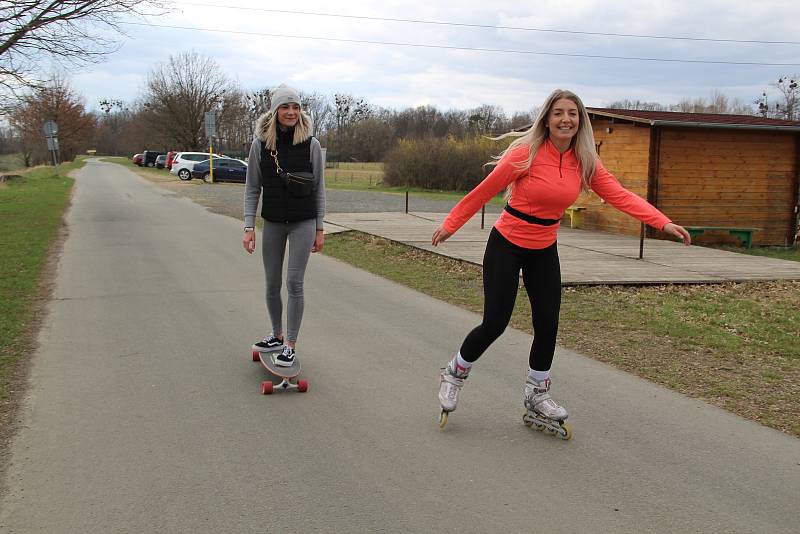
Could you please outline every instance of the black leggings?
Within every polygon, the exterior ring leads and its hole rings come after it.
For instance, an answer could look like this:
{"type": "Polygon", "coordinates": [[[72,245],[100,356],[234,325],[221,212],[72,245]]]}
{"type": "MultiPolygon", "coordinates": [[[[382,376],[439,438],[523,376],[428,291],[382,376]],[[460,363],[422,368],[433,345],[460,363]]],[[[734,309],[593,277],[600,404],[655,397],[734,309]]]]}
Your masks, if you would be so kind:
{"type": "Polygon", "coordinates": [[[560,265],[556,243],[544,249],[526,249],[510,242],[493,228],[488,239],[483,264],[484,296],[484,321],[467,335],[460,350],[462,358],[469,362],[475,362],[504,331],[511,317],[519,286],[519,271],[523,272],[523,281],[531,303],[534,338],[529,357],[529,365],[533,370],[546,371],[550,369],[555,351],[561,296],[560,265]]]}

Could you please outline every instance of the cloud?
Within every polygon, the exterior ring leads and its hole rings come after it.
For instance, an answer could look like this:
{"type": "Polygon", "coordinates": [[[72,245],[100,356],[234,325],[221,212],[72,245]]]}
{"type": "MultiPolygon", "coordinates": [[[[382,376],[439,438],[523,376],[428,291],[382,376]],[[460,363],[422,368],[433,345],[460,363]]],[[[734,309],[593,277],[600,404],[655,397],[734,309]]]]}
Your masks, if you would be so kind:
{"type": "Polygon", "coordinates": [[[73,77],[74,85],[91,102],[95,95],[133,100],[138,94],[151,67],[178,52],[193,50],[211,57],[246,90],[254,90],[284,82],[325,94],[348,92],[387,108],[428,104],[443,108],[467,108],[486,103],[503,106],[509,113],[537,106],[554,87],[571,88],[583,96],[588,105],[599,105],[625,98],[674,103],[685,97],[707,97],[713,89],[732,97],[750,101],[780,75],[800,72],[800,67],[782,67],[655,62],[547,55],[552,54],[617,56],[673,59],[797,63],[799,46],[634,38],[343,18],[262,10],[267,9],[300,10],[309,13],[337,13],[345,15],[456,22],[465,24],[615,33],[793,41],[800,8],[788,1],[760,2],[697,0],[693,2],[642,1],[633,4],[591,0],[521,2],[500,0],[491,3],[474,1],[413,3],[390,0],[380,3],[353,0],[334,3],[310,0],[300,5],[249,0],[233,0],[225,7],[205,7],[176,1],[176,12],[149,21],[154,24],[223,30],[228,33],[137,26],[121,50],[102,63],[73,77]],[[533,53],[489,52],[405,46],[396,43],[528,51],[533,53]],[[331,39],[352,39],[376,43],[349,43],[331,39]],[[235,9],[231,6],[252,7],[256,10],[235,9]]]}

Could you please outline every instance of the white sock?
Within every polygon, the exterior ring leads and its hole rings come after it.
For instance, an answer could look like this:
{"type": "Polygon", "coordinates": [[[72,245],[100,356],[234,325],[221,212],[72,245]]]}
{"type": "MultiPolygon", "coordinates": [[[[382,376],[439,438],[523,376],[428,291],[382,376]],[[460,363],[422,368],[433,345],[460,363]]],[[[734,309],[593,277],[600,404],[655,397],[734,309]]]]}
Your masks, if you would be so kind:
{"type": "Polygon", "coordinates": [[[465,369],[470,369],[472,365],[472,363],[467,361],[463,359],[459,351],[456,356],[456,362],[457,366],[458,366],[465,369]]]}
{"type": "Polygon", "coordinates": [[[528,372],[528,376],[532,379],[540,382],[545,380],[550,377],[550,370],[544,371],[539,371],[529,368],[528,372]]]}

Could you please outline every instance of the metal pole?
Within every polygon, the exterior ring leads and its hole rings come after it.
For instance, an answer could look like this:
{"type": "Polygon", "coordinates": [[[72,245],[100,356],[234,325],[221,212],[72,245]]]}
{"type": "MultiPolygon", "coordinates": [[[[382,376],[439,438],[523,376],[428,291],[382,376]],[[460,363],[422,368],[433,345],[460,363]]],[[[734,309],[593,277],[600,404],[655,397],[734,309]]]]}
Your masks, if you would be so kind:
{"type": "Polygon", "coordinates": [[[209,160],[209,165],[210,183],[214,183],[213,170],[213,144],[210,139],[209,152],[210,157],[209,160]]]}
{"type": "Polygon", "coordinates": [[[409,193],[408,188],[405,193],[405,213],[407,214],[409,210],[409,193]]]}
{"type": "Polygon", "coordinates": [[[481,209],[481,227],[482,231],[484,229],[485,213],[485,205],[483,205],[481,209]]]}
{"type": "Polygon", "coordinates": [[[639,255],[639,259],[643,259],[643,249],[644,243],[645,229],[645,225],[644,223],[640,223],[640,236],[639,255]]]}

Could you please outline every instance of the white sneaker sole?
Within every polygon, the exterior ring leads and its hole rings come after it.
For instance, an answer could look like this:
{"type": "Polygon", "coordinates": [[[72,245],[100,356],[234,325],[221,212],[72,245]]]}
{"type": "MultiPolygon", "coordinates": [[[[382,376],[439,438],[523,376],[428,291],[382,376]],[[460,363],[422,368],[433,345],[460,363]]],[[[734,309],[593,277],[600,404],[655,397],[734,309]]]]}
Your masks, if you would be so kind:
{"type": "Polygon", "coordinates": [[[252,347],[252,350],[264,353],[273,352],[278,350],[282,350],[283,346],[284,345],[280,345],[275,347],[270,348],[260,347],[254,344],[252,347]]]}

